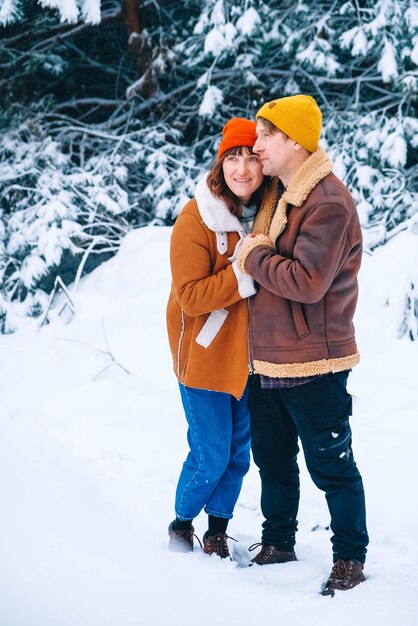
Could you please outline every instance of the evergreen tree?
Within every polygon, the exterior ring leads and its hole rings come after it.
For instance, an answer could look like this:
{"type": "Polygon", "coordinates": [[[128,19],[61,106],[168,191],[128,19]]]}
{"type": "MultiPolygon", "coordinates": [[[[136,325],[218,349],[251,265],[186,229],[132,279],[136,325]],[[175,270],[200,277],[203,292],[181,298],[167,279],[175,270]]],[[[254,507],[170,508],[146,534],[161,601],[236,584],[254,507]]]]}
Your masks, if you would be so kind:
{"type": "Polygon", "coordinates": [[[260,0],[157,1],[102,1],[100,24],[98,0],[47,0],[40,5],[28,0],[4,0],[0,13],[1,114],[0,179],[1,200],[0,253],[1,308],[4,330],[12,329],[12,300],[23,314],[40,313],[57,273],[71,282],[80,266],[86,271],[115,250],[127,230],[148,223],[171,224],[193,190],[196,180],[210,165],[224,121],[233,116],[253,117],[262,102],[285,95],[307,92],[316,98],[325,116],[322,143],[335,162],[335,171],[351,189],[357,203],[369,251],[412,224],[418,210],[417,114],[418,10],[411,0],[361,0],[307,3],[300,0],[267,3],[260,0]]]}

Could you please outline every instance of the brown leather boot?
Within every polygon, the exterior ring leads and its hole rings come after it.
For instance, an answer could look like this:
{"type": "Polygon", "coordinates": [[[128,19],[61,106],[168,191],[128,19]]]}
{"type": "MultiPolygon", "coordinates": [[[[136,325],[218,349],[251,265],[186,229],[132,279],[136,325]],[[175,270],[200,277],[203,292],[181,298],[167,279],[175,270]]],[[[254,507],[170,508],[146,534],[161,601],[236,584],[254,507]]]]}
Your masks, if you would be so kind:
{"type": "Polygon", "coordinates": [[[176,552],[188,552],[193,551],[194,547],[194,536],[198,541],[201,546],[201,543],[197,536],[194,533],[194,527],[192,526],[186,530],[178,530],[173,528],[174,521],[170,523],[168,530],[169,537],[169,541],[168,550],[176,552]]]}
{"type": "Polygon", "coordinates": [[[220,533],[212,536],[208,536],[208,532],[207,530],[203,537],[203,550],[207,555],[216,554],[222,558],[228,558],[232,561],[230,554],[227,539],[237,540],[229,536],[225,533],[220,533]]]}
{"type": "Polygon", "coordinates": [[[331,573],[323,591],[321,595],[333,597],[337,589],[342,591],[351,589],[360,583],[365,581],[365,577],[363,573],[363,565],[359,562],[355,560],[346,560],[338,559],[334,564],[331,573]]]}
{"type": "Polygon", "coordinates": [[[261,542],[263,543],[256,543],[249,547],[249,552],[261,546],[261,550],[256,557],[252,559],[248,566],[252,566],[253,564],[262,565],[284,563],[298,560],[297,559],[294,551],[282,551],[274,546],[261,542]]]}

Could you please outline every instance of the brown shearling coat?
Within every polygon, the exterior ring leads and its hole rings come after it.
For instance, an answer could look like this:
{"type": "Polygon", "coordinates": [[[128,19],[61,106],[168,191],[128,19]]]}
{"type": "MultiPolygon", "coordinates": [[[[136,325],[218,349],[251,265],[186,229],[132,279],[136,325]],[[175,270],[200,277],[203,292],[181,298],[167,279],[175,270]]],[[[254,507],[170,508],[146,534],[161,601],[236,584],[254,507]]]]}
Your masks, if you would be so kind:
{"type": "Polygon", "coordinates": [[[253,280],[239,271],[235,258],[235,249],[245,236],[239,219],[232,215],[222,200],[214,198],[208,189],[205,177],[197,184],[195,197],[187,203],[180,213],[173,228],[170,245],[170,258],[172,277],[172,286],[167,308],[167,326],[174,370],[180,382],[189,387],[228,393],[238,398],[242,396],[249,375],[248,336],[248,307],[247,298],[255,293],[253,280]]]}
{"type": "Polygon", "coordinates": [[[333,165],[323,150],[318,149],[303,163],[281,196],[277,195],[277,178],[256,218],[253,231],[260,234],[241,250],[238,259],[239,267],[253,277],[260,285],[258,291],[251,304],[250,325],[250,345],[255,373],[281,378],[302,377],[349,369],[358,363],[359,359],[355,338],[353,320],[358,294],[357,275],[360,267],[362,252],[362,235],[357,212],[349,191],[331,171],[333,165]]]}

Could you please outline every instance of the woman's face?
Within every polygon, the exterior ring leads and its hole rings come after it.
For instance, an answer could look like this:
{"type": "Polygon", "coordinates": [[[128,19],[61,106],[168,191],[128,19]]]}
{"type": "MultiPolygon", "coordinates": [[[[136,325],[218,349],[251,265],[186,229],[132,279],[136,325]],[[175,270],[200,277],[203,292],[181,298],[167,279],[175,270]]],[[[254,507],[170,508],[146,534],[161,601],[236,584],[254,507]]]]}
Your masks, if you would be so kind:
{"type": "Polygon", "coordinates": [[[239,198],[244,205],[250,201],[252,195],[260,186],[263,180],[262,164],[257,154],[251,154],[247,148],[243,147],[240,154],[230,154],[225,157],[222,166],[225,182],[232,193],[239,198]]]}

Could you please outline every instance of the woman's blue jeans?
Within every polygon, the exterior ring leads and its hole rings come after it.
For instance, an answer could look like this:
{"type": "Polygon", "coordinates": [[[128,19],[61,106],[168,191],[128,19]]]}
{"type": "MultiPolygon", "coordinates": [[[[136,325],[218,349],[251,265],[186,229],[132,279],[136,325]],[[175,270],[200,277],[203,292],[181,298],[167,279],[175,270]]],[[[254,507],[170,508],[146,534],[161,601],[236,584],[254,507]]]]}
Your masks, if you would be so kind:
{"type": "Polygon", "coordinates": [[[234,508],[240,492],[243,478],[249,469],[250,461],[250,421],[247,403],[248,397],[248,384],[241,399],[237,400],[230,394],[201,389],[190,388],[179,384],[183,406],[188,424],[187,437],[190,451],[183,465],[176,490],[175,509],[177,518],[181,520],[191,520],[197,516],[203,508],[208,515],[230,519],[233,515],[234,508]]]}

